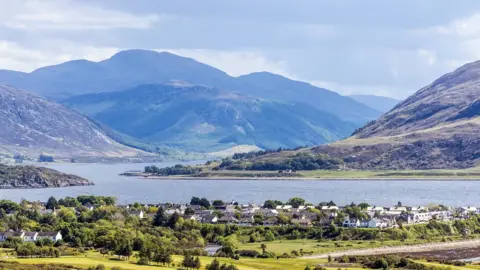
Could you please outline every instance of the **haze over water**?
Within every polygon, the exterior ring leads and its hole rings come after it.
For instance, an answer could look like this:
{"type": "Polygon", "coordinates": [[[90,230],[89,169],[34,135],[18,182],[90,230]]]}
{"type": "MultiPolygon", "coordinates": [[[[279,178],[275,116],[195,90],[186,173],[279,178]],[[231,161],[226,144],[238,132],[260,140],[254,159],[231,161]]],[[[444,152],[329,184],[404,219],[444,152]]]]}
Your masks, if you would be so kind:
{"type": "MultiPolygon", "coordinates": [[[[352,180],[327,180],[317,181],[295,180],[190,180],[160,180],[118,176],[120,173],[130,170],[142,170],[147,164],[52,164],[48,167],[67,173],[79,175],[94,182],[96,186],[40,189],[0,189],[0,198],[13,200],[18,202],[22,199],[46,201],[50,196],[61,197],[83,195],[93,195],[116,196],[120,204],[137,202],[146,203],[172,202],[183,203],[188,203],[192,196],[205,197],[209,199],[221,199],[227,201],[235,200],[241,203],[246,203],[250,202],[261,203],[268,199],[276,199],[284,201],[293,196],[302,197],[314,204],[324,201],[332,200],[336,203],[342,205],[352,202],[358,203],[366,202],[372,205],[392,206],[399,201],[406,205],[425,205],[431,203],[436,203],[454,206],[478,205],[478,192],[480,188],[480,181],[447,181],[443,180],[435,181],[411,181],[377,180],[368,181],[352,180]]],[[[166,162],[155,165],[160,166],[170,166],[178,162],[166,162]]]]}

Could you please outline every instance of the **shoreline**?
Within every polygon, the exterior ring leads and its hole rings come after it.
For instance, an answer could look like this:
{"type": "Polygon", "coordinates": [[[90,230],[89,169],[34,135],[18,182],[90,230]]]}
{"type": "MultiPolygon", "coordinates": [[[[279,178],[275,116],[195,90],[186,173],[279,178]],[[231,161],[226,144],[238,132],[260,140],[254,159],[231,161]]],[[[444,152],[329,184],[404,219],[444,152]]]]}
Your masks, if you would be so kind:
{"type": "Polygon", "coordinates": [[[420,178],[422,177],[402,178],[347,178],[349,177],[341,178],[323,178],[301,177],[206,177],[184,176],[153,176],[131,175],[124,175],[120,174],[120,176],[128,177],[145,179],[162,180],[206,180],[213,181],[222,180],[235,181],[239,181],[243,180],[248,181],[264,180],[271,181],[480,181],[480,177],[478,178],[463,178],[441,177],[436,178],[430,177],[420,178]]]}

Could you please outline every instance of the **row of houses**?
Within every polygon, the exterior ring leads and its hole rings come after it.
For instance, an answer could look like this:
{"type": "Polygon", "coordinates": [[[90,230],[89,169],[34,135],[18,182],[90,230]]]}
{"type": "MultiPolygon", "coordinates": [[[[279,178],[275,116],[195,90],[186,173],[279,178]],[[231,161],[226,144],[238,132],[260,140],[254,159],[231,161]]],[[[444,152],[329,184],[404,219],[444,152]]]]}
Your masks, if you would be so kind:
{"type": "Polygon", "coordinates": [[[4,232],[0,232],[0,242],[4,242],[5,241],[9,238],[19,238],[25,242],[35,242],[40,240],[47,239],[51,240],[53,242],[58,242],[56,241],[62,240],[62,234],[59,232],[38,232],[18,231],[8,231],[4,232]]]}

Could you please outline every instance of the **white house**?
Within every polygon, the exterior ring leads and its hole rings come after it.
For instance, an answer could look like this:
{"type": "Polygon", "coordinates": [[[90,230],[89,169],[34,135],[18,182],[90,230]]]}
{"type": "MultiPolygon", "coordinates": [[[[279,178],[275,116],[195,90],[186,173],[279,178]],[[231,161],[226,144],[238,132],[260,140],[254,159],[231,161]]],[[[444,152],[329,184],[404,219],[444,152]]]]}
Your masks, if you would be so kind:
{"type": "Polygon", "coordinates": [[[362,227],[361,226],[361,221],[358,219],[354,219],[346,218],[343,223],[343,227],[356,228],[362,227]]]}
{"type": "Polygon", "coordinates": [[[459,210],[459,212],[463,215],[467,215],[471,214],[478,213],[478,211],[477,207],[468,206],[466,207],[461,207],[459,210]]]}
{"type": "Polygon", "coordinates": [[[38,233],[36,232],[24,232],[23,235],[22,240],[25,242],[33,242],[37,241],[37,239],[38,233]]]}
{"type": "Polygon", "coordinates": [[[331,217],[336,217],[337,215],[338,210],[339,212],[339,207],[337,206],[322,206],[321,209],[321,211],[326,213],[331,217]]]}
{"type": "Polygon", "coordinates": [[[24,233],[25,232],[18,232],[8,231],[6,232],[0,232],[0,242],[4,242],[5,241],[9,238],[15,237],[19,237],[19,238],[23,239],[24,233]]]}
{"type": "Polygon", "coordinates": [[[130,216],[134,216],[140,219],[143,219],[144,217],[144,212],[141,210],[129,210],[128,213],[130,216]]]}
{"type": "Polygon", "coordinates": [[[39,240],[45,239],[49,239],[54,242],[56,242],[60,240],[62,240],[62,236],[60,232],[38,232],[37,235],[36,239],[39,240]]]}
{"type": "Polygon", "coordinates": [[[373,218],[368,221],[367,227],[370,228],[386,228],[390,226],[390,222],[388,222],[385,220],[384,220],[373,218]]]}

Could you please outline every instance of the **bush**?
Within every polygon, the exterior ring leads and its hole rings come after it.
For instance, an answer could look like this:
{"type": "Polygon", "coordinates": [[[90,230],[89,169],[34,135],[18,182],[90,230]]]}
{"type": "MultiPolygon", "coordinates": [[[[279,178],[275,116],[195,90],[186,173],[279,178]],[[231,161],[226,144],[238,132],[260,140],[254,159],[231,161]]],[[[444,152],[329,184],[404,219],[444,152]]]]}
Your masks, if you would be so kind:
{"type": "Polygon", "coordinates": [[[255,258],[259,256],[261,254],[258,251],[254,250],[239,250],[236,252],[239,256],[244,257],[248,257],[255,258]]]}

